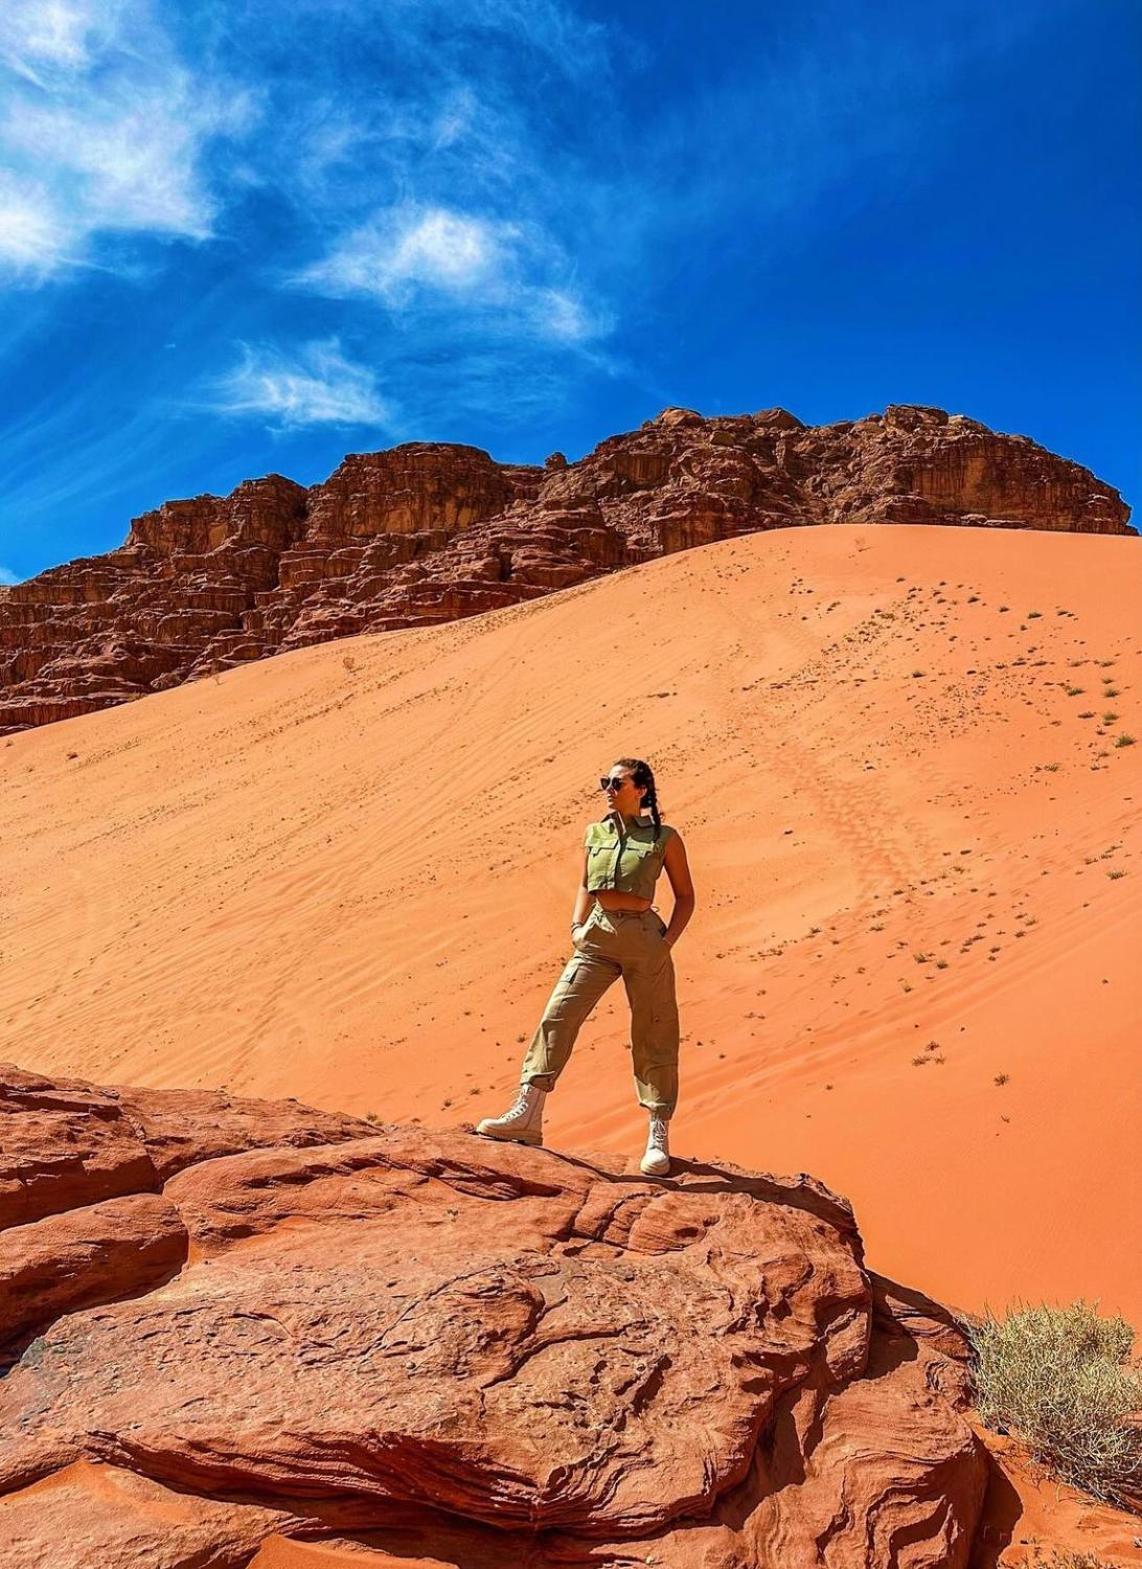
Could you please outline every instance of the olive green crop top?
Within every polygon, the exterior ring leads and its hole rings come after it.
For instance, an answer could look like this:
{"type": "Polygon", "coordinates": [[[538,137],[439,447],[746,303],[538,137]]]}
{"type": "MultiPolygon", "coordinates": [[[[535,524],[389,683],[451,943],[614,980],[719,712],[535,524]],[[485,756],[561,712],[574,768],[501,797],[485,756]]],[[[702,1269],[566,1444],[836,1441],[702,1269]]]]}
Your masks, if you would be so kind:
{"type": "Polygon", "coordinates": [[[609,814],[601,820],[590,823],[587,828],[584,843],[587,852],[586,887],[591,892],[608,889],[626,892],[650,899],[654,897],[656,883],[662,868],[666,845],[677,830],[663,823],[655,843],[653,819],[624,823],[621,836],[617,816],[609,814]]]}

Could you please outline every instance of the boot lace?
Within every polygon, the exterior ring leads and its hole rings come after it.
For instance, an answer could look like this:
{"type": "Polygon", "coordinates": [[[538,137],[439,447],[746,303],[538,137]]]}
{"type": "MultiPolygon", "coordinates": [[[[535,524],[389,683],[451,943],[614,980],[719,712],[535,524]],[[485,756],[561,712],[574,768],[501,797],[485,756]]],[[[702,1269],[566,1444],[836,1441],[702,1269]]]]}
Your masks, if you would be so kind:
{"type": "Polygon", "coordinates": [[[651,1117],[649,1126],[648,1147],[664,1154],[667,1149],[667,1123],[665,1119],[651,1117]]]}

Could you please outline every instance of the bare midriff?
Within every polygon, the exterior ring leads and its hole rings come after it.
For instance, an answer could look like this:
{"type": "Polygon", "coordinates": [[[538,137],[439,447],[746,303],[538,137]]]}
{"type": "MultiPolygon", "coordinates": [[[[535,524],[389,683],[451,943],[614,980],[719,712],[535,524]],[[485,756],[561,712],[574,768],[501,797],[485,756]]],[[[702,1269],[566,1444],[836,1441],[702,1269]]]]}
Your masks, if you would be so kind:
{"type": "Polygon", "coordinates": [[[654,900],[618,890],[608,889],[592,892],[591,896],[603,909],[611,911],[629,911],[642,912],[651,908],[654,900]]]}

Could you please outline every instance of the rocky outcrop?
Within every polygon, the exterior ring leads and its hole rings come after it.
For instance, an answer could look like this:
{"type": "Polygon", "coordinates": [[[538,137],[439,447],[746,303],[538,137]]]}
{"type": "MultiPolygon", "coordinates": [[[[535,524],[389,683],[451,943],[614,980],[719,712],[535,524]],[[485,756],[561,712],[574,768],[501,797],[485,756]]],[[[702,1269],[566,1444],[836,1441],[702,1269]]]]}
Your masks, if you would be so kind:
{"type": "Polygon", "coordinates": [[[328,480],[307,490],[278,475],[244,483],[229,496],[175,501],[134,520],[125,545],[104,555],[74,560],[0,592],[0,735],[108,706],[281,651],[336,637],[449,620],[516,603],[646,559],[739,534],[777,527],[840,522],[961,524],[1131,534],[1121,497],[1082,468],[1019,436],[998,435],[976,421],[928,408],[897,406],[859,421],[810,428],[784,410],[710,419],[672,408],[633,432],[610,438],[576,464],[555,452],[542,468],[498,464],[476,447],[416,443],[348,458],[328,480]]]}
{"type": "Polygon", "coordinates": [[[964,1418],[966,1348],[951,1315],[867,1273],[850,1207],[815,1181],[684,1162],[670,1181],[653,1182],[609,1160],[490,1143],[468,1133],[365,1123],[287,1103],[257,1103],[214,1094],[102,1089],[0,1068],[6,1228],[1,1232],[0,1557],[9,1565],[247,1565],[269,1535],[355,1545],[363,1554],[491,1566],[650,1563],[681,1569],[812,1569],[956,1569],[967,1564],[986,1486],[987,1458],[964,1418]]]}

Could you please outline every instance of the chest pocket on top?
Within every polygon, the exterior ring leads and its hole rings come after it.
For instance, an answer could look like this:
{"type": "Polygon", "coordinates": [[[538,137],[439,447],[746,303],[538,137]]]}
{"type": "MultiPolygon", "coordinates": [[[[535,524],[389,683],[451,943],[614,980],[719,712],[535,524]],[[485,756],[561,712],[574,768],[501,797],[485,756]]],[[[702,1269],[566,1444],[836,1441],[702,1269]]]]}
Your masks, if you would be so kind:
{"type": "Polygon", "coordinates": [[[622,886],[651,897],[661,864],[656,848],[650,845],[628,841],[622,852],[617,871],[617,879],[622,886]]]}
{"type": "Polygon", "coordinates": [[[608,842],[591,843],[586,846],[587,854],[587,885],[589,889],[609,883],[614,866],[616,851],[615,841],[608,842]]]}

